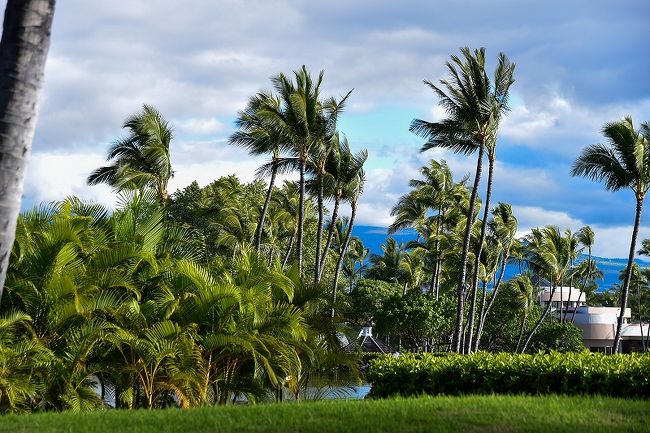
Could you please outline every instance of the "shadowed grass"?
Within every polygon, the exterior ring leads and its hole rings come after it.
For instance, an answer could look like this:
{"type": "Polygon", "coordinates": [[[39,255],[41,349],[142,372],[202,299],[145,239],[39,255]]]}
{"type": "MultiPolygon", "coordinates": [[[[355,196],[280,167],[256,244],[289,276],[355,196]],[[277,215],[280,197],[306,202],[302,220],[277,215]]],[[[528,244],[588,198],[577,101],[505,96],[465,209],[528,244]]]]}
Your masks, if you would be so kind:
{"type": "Polygon", "coordinates": [[[246,406],[213,407],[187,410],[172,409],[149,411],[102,411],[87,413],[52,413],[0,417],[0,432],[79,433],[114,432],[119,433],[152,432],[158,433],[297,432],[367,433],[386,432],[590,432],[650,432],[647,418],[650,411],[650,401],[591,397],[544,396],[540,397],[510,396],[468,396],[464,397],[425,397],[413,399],[354,401],[343,400],[246,406]]]}

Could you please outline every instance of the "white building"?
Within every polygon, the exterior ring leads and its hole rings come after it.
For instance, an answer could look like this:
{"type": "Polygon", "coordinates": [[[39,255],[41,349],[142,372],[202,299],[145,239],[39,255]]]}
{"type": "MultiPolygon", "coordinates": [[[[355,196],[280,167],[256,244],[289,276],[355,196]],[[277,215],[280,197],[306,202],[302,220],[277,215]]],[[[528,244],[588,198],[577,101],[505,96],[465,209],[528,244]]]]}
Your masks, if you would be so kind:
{"type": "MultiPolygon", "coordinates": [[[[571,287],[557,287],[551,297],[552,290],[548,287],[544,287],[540,292],[539,298],[542,309],[552,302],[551,309],[557,317],[564,316],[565,320],[571,322],[582,330],[583,343],[591,351],[611,353],[615,336],[620,307],[593,307],[586,304],[586,295],[578,289],[571,287]]],[[[621,351],[625,353],[642,351],[644,339],[647,345],[650,340],[650,324],[630,323],[631,309],[626,307],[623,317],[623,326],[621,332],[621,351]]]]}

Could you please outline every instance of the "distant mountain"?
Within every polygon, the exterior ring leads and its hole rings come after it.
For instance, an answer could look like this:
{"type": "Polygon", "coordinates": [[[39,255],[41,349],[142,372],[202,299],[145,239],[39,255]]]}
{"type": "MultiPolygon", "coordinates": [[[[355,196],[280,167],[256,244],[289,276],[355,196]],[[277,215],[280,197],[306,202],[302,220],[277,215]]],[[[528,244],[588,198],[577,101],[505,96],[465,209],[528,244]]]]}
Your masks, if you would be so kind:
{"type": "MultiPolygon", "coordinates": [[[[610,288],[619,282],[618,275],[625,267],[627,263],[627,258],[605,258],[593,256],[593,258],[597,263],[598,267],[604,274],[604,280],[599,282],[599,290],[605,290],[610,288]]],[[[386,228],[382,227],[364,226],[355,226],[352,233],[363,240],[365,246],[370,249],[372,253],[378,254],[382,253],[381,246],[385,241],[388,236],[386,228]]],[[[399,242],[407,242],[416,238],[414,232],[404,231],[392,236],[399,242]]],[[[508,265],[506,271],[505,279],[509,278],[517,274],[519,270],[517,265],[508,265]]],[[[650,261],[637,259],[634,261],[643,267],[650,267],[650,261]]],[[[587,258],[585,254],[578,259],[578,262],[587,258]]]]}

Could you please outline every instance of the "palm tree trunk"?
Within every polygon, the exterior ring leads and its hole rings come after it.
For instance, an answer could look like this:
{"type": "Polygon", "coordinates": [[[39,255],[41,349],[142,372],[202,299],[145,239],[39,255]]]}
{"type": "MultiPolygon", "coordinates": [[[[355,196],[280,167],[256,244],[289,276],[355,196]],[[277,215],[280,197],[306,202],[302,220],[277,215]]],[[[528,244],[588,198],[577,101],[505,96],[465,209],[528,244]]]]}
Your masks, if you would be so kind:
{"type": "Polygon", "coordinates": [[[543,313],[537,321],[534,326],[527,338],[520,352],[524,354],[532,338],[539,328],[548,314],[551,308],[552,304],[552,299],[556,290],[555,284],[553,284],[548,304],[545,309],[543,313]]]}
{"type": "Polygon", "coordinates": [[[440,234],[441,228],[442,218],[444,218],[444,212],[440,209],[438,209],[438,220],[436,226],[436,235],[435,252],[434,267],[432,281],[432,290],[434,293],[434,297],[436,301],[439,299],[439,276],[441,263],[440,258],[440,234]]]}
{"type": "Polygon", "coordinates": [[[357,205],[356,201],[353,201],[351,207],[351,214],[344,242],[342,247],[338,258],[334,277],[333,286],[333,292],[332,305],[331,316],[334,317],[335,311],[335,306],[337,298],[337,294],[338,284],[340,274],[342,267],[343,261],[345,257],[351,236],[351,234],[356,214],[356,210],[357,205]]]}
{"type": "Polygon", "coordinates": [[[284,270],[291,254],[292,248],[293,250],[293,246],[296,236],[296,235],[295,231],[290,240],[290,242],[282,262],[282,270],[284,270]]]}
{"type": "Polygon", "coordinates": [[[300,165],[299,195],[298,223],[297,244],[297,250],[298,270],[300,275],[302,275],[303,255],[303,248],[304,212],[305,190],[306,159],[301,158],[300,165]]]}
{"type": "Polygon", "coordinates": [[[516,353],[518,353],[525,329],[527,315],[524,314],[522,318],[519,336],[516,347],[515,352],[516,353]]]}
{"type": "Polygon", "coordinates": [[[321,264],[320,266],[321,256],[322,233],[323,229],[324,209],[324,193],[323,180],[322,175],[319,175],[318,182],[318,195],[317,199],[318,205],[318,221],[316,237],[315,269],[314,270],[314,282],[316,283],[320,280],[321,264]]]}
{"type": "MultiPolygon", "coordinates": [[[[560,323],[562,323],[562,315],[563,301],[562,303],[564,296],[563,297],[564,287],[564,280],[560,285],[560,323]]],[[[569,293],[571,293],[570,291],[569,293]]]]}
{"type": "MultiPolygon", "coordinates": [[[[256,230],[255,241],[255,247],[258,253],[260,250],[264,223],[270,202],[271,199],[277,171],[275,164],[273,164],[271,171],[271,176],[264,204],[261,213],[259,222],[256,230]]],[[[274,162],[276,158],[274,157],[274,162]]]]}
{"type": "Polygon", "coordinates": [[[632,271],[631,271],[634,259],[636,244],[642,211],[644,196],[645,195],[637,193],[637,197],[635,218],[628,260],[623,288],[621,296],[621,308],[617,323],[617,327],[613,345],[613,353],[618,353],[619,349],[623,319],[628,299],[632,271]]]}
{"type": "Polygon", "coordinates": [[[483,243],[485,242],[487,222],[489,215],[489,209],[491,197],[493,181],[494,163],[495,158],[493,152],[488,152],[488,171],[486,197],[484,206],[483,219],[481,226],[479,241],[474,262],[474,272],[472,284],[472,297],[470,309],[470,316],[468,320],[469,327],[468,332],[468,336],[466,348],[466,353],[472,352],[473,330],[475,321],[476,299],[478,285],[480,262],[483,247],[483,243]]]}
{"type": "Polygon", "coordinates": [[[319,281],[322,276],[325,266],[328,255],[328,253],[331,243],[337,220],[341,197],[337,195],[335,202],[330,225],[328,232],[327,240],[321,256],[319,276],[319,281]]]}
{"type": "Polygon", "coordinates": [[[482,323],[482,319],[485,309],[487,298],[487,284],[484,280],[483,284],[480,311],[478,318],[477,330],[474,337],[474,341],[470,340],[470,344],[472,344],[472,351],[478,351],[479,332],[479,328],[482,323]]]}
{"type": "Polygon", "coordinates": [[[494,286],[491,297],[484,312],[482,312],[479,318],[479,324],[476,335],[475,342],[474,351],[478,350],[484,327],[485,322],[490,311],[493,305],[502,282],[503,274],[504,276],[505,269],[509,256],[509,255],[505,253],[499,274],[499,276],[494,286]]]}
{"type": "Polygon", "coordinates": [[[452,350],[458,353],[462,350],[461,342],[463,334],[464,305],[465,301],[467,265],[471,234],[471,228],[473,224],[475,204],[479,186],[482,168],[482,160],[484,152],[484,143],[482,143],[479,149],[476,168],[476,172],[469,203],[469,207],[464,235],[459,277],[457,292],[457,309],[455,329],[452,342],[452,350]]]}
{"type": "Polygon", "coordinates": [[[0,299],[3,289],[11,250],[14,242],[17,218],[20,210],[24,179],[38,115],[39,97],[43,83],[44,68],[50,43],[50,35],[56,0],[8,0],[5,12],[2,38],[0,42],[0,120],[0,299]]]}
{"type": "Polygon", "coordinates": [[[576,307],[574,308],[571,320],[572,325],[574,322],[576,311],[579,305],[580,299],[581,301],[582,293],[584,292],[580,292],[580,294],[576,303],[576,307]]]}

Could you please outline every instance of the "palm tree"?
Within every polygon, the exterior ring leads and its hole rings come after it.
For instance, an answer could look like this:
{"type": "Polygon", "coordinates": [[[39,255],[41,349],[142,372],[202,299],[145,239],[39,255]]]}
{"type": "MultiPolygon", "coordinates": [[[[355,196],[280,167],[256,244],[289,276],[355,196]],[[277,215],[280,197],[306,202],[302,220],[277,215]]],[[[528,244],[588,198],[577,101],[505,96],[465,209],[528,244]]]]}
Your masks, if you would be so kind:
{"type": "Polygon", "coordinates": [[[263,119],[259,114],[259,110],[265,105],[271,106],[280,104],[278,100],[266,93],[260,92],[249,99],[248,105],[244,110],[239,112],[235,124],[240,129],[232,134],[229,140],[230,144],[237,145],[248,149],[250,154],[256,155],[265,154],[272,154],[269,165],[270,179],[265,199],[255,233],[255,247],[259,253],[261,243],[264,224],[271,198],[278,170],[278,163],[282,146],[281,137],[271,128],[266,126],[263,119]]]}
{"type": "MultiPolygon", "coordinates": [[[[527,244],[525,252],[527,262],[531,270],[540,278],[547,278],[550,285],[550,291],[549,302],[530,332],[521,349],[522,353],[526,350],[532,338],[539,328],[551,309],[553,297],[558,286],[563,286],[575,256],[577,244],[574,236],[569,229],[562,233],[557,226],[548,226],[540,229],[536,227],[526,238],[527,244]]],[[[560,309],[560,316],[563,310],[560,309]]]]}
{"type": "Polygon", "coordinates": [[[37,120],[39,95],[42,89],[45,64],[50,42],[50,33],[55,7],[55,0],[8,0],[4,17],[2,38],[0,42],[0,76],[2,80],[2,87],[0,91],[0,201],[2,205],[0,213],[0,298],[3,290],[10,255],[15,237],[16,222],[19,213],[28,156],[30,152],[37,120]]]}
{"type": "Polygon", "coordinates": [[[320,263],[319,277],[322,275],[327,259],[334,233],[338,223],[340,204],[343,200],[350,196],[354,185],[353,181],[359,162],[360,155],[356,155],[351,151],[347,138],[338,133],[333,138],[332,149],[326,163],[327,180],[326,194],[328,198],[334,200],[334,207],[328,228],[328,232],[325,245],[321,256],[320,263]]]}
{"type": "Polygon", "coordinates": [[[521,309],[522,314],[522,318],[519,335],[515,351],[518,352],[522,341],[528,317],[533,307],[535,299],[534,294],[534,288],[529,274],[524,274],[518,276],[509,282],[509,286],[515,291],[515,301],[521,309]]]}
{"type": "Polygon", "coordinates": [[[359,199],[363,191],[365,180],[365,173],[363,167],[368,155],[366,149],[354,155],[353,162],[348,168],[345,177],[350,180],[349,184],[349,195],[345,198],[350,201],[351,213],[350,218],[337,262],[333,281],[332,302],[332,318],[335,314],[335,308],[337,297],[338,283],[343,263],[350,241],[355,219],[359,199]]]}
{"type": "Polygon", "coordinates": [[[281,139],[288,146],[288,150],[292,157],[282,159],[278,164],[284,165],[286,169],[298,169],[300,175],[298,187],[300,196],[297,240],[296,244],[298,268],[302,272],[303,260],[304,212],[306,179],[310,154],[314,148],[322,145],[329,140],[336,132],[336,123],[350,93],[339,100],[332,98],[323,101],[320,96],[320,87],[323,79],[324,71],[320,72],[315,81],[304,65],[301,69],[294,72],[295,83],[285,75],[281,73],[271,79],[279,100],[281,104],[271,104],[262,106],[258,113],[264,120],[266,127],[271,128],[281,139]]]}
{"type": "Polygon", "coordinates": [[[516,234],[518,225],[517,218],[513,215],[511,206],[509,204],[500,202],[493,210],[493,217],[489,224],[490,231],[500,246],[501,248],[500,267],[499,274],[494,285],[490,299],[485,308],[481,307],[481,311],[478,318],[479,322],[474,343],[474,351],[478,350],[485,322],[489,314],[501,286],[506,266],[508,263],[513,250],[517,244],[516,234]]]}
{"type": "Polygon", "coordinates": [[[618,317],[617,328],[613,345],[614,354],[619,351],[619,347],[624,313],[628,299],[630,285],[632,264],[633,264],[644,199],[650,185],[650,122],[642,123],[640,131],[635,131],[632,118],[627,116],[624,120],[605,124],[602,131],[608,144],[596,144],[586,147],[572,166],[572,176],[583,176],[596,181],[603,181],[607,190],[616,191],[625,188],[629,188],[634,192],[636,201],[635,220],[633,228],[626,272],[620,299],[621,311],[618,317]]]}
{"type": "Polygon", "coordinates": [[[87,179],[88,184],[93,185],[103,183],[107,184],[117,191],[155,189],[160,204],[166,205],[169,197],[167,190],[168,181],[173,175],[170,158],[169,147],[173,136],[172,131],[168,123],[156,109],[148,105],[144,105],[142,112],[131,116],[124,122],[123,127],[129,130],[129,135],[114,142],[109,149],[107,161],[112,161],[112,164],[94,170],[87,179]]]}
{"type": "Polygon", "coordinates": [[[486,148],[495,142],[501,116],[508,110],[508,93],[513,80],[514,65],[510,63],[503,53],[499,53],[499,62],[492,82],[485,71],[485,48],[477,49],[473,53],[466,47],[461,49],[464,60],[455,55],[446,63],[450,76],[450,80],[441,80],[441,88],[425,80],[425,84],[431,88],[441,99],[439,103],[446,111],[449,117],[439,122],[429,122],[415,118],[409,129],[427,140],[420,151],[441,147],[468,155],[478,150],[476,170],[465,227],[459,272],[457,291],[457,310],[456,325],[452,345],[453,351],[462,352],[461,342],[463,333],[464,306],[466,295],[466,281],[468,256],[470,245],[471,229],[474,222],[474,209],[482,171],[482,160],[486,148]]]}

